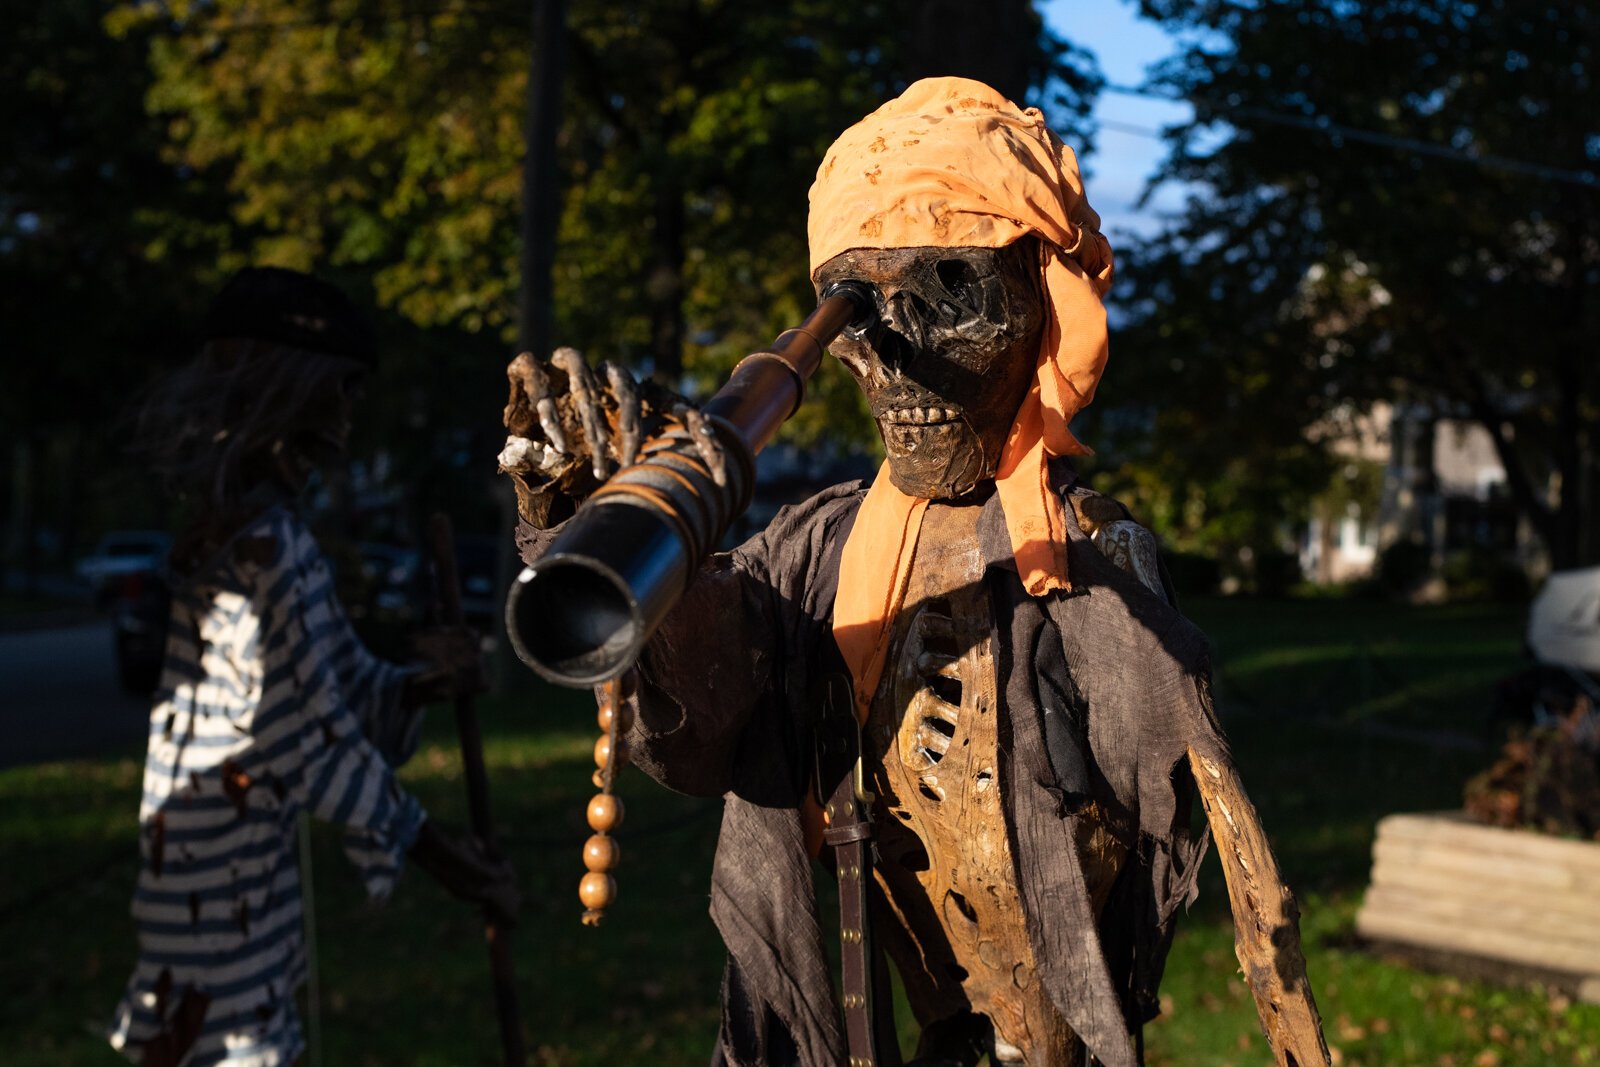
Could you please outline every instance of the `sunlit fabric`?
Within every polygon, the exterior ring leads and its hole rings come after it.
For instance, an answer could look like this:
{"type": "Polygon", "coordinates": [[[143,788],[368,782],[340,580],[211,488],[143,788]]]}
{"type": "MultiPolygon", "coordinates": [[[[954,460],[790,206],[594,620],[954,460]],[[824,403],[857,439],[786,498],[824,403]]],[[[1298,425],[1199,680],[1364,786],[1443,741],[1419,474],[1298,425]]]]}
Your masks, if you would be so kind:
{"type": "Polygon", "coordinates": [[[195,1035],[182,1064],[269,1067],[292,1064],[304,1047],[293,994],[305,977],[301,882],[296,853],[297,817],[302,810],[346,828],[345,849],[375,899],[388,896],[425,815],[416,801],[401,790],[391,769],[415,750],[421,714],[401,709],[399,695],[406,671],[373,657],[358,640],[334,593],[332,578],[313,538],[293,513],[277,507],[241,532],[208,568],[175,591],[165,665],[152,716],[140,817],[142,861],[132,906],[141,955],[113,1021],[111,1044],[137,1060],[148,1043],[183,1043],[195,1035]]]}
{"type": "MultiPolygon", "coordinates": [[[[1113,257],[1084,192],[1075,154],[1054,135],[1037,109],[1018,107],[985,84],[962,78],[924,78],[841,134],[825,155],[810,194],[809,236],[812,273],[833,257],[857,248],[1003,247],[1028,234],[1039,238],[1042,249],[1041,282],[1048,314],[1033,385],[1022,404],[1000,460],[996,481],[1019,575],[1032,596],[1068,588],[1063,505],[1049,487],[1048,459],[1086,452],[1067,427],[1072,417],[1092,400],[1107,357],[1107,326],[1102,301],[1112,279],[1113,257]]],[[[894,488],[884,469],[869,493],[845,553],[841,598],[835,614],[835,633],[856,681],[858,703],[864,710],[881,672],[887,636],[916,547],[923,505],[894,488]]]]}

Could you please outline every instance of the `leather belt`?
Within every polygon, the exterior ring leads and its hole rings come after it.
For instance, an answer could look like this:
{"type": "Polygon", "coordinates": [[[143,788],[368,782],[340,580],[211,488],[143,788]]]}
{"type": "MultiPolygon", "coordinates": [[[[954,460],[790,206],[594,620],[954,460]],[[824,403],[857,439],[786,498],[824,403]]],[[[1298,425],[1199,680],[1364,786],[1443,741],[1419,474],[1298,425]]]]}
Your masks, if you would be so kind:
{"type": "Polygon", "coordinates": [[[847,1067],[900,1067],[901,1059],[894,1027],[887,972],[873,949],[869,909],[873,875],[872,804],[875,798],[867,789],[863,769],[861,727],[855,711],[849,675],[841,670],[823,676],[816,703],[819,714],[815,727],[814,795],[823,808],[823,843],[832,849],[838,887],[842,969],[841,992],[848,1056],[847,1067]],[[829,791],[829,779],[840,773],[829,791]]]}
{"type": "Polygon", "coordinates": [[[838,884],[842,971],[842,1003],[850,1067],[882,1067],[883,1062],[877,1053],[874,1022],[875,1008],[872,985],[872,949],[868,915],[867,886],[871,879],[871,814],[857,798],[855,774],[847,774],[839,783],[824,810],[827,826],[822,837],[832,847],[838,884]]]}
{"type": "Polygon", "coordinates": [[[842,1002],[848,1053],[848,1067],[899,1067],[901,1056],[890,1026],[887,1034],[879,1034],[878,984],[875,980],[876,959],[871,935],[869,907],[873,852],[871,794],[865,791],[860,758],[852,773],[841,778],[824,810],[827,825],[822,838],[833,850],[839,897],[842,976],[842,1002]]]}

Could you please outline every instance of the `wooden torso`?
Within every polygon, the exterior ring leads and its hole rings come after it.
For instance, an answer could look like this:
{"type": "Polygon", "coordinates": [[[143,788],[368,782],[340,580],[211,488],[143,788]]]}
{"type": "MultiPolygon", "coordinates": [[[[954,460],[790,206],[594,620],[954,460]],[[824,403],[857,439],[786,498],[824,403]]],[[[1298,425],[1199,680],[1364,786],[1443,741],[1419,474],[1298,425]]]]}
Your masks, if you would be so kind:
{"type": "Polygon", "coordinates": [[[864,740],[869,769],[881,797],[875,809],[880,861],[876,874],[902,930],[884,940],[904,976],[914,1010],[923,1022],[968,1010],[989,1016],[997,1034],[997,1062],[1043,1067],[1073,1067],[1083,1061],[1082,1047],[1042,989],[1019,898],[1019,871],[1008,837],[1003,747],[1010,743],[995,659],[993,613],[985,585],[976,528],[981,508],[934,505],[926,513],[884,680],[869,715],[864,740]]]}

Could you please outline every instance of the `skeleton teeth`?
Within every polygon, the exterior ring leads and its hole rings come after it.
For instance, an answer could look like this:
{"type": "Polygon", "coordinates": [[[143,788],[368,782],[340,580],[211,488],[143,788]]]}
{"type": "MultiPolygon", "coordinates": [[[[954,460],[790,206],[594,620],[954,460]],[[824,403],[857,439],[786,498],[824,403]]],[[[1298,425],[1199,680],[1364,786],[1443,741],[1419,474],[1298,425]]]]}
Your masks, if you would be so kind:
{"type": "Polygon", "coordinates": [[[884,413],[883,420],[891,424],[924,426],[955,422],[958,416],[956,409],[948,407],[892,408],[884,413]]]}

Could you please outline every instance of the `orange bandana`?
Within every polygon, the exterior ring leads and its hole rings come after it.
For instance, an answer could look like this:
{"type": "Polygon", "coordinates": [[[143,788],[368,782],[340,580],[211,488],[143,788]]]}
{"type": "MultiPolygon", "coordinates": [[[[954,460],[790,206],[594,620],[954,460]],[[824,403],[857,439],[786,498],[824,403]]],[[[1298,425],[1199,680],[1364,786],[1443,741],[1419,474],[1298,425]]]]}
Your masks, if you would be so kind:
{"type": "MultiPolygon", "coordinates": [[[[965,78],[935,78],[920,81],[842,134],[828,151],[810,192],[809,240],[812,273],[834,256],[857,248],[1002,247],[1030,233],[1041,240],[1043,289],[1048,312],[1035,375],[1003,450],[995,479],[1019,574],[1030,596],[1068,587],[1064,506],[1050,488],[1045,464],[1050,456],[1087,453],[1067,427],[1072,416],[1091,401],[1107,355],[1106,317],[1101,299],[1111,284],[1113,255],[1084,196],[1075,154],[1048,129],[1038,109],[1020,109],[988,86],[965,78]]],[[[926,501],[908,497],[893,486],[885,464],[865,498],[843,553],[833,625],[836,641],[854,677],[858,716],[864,721],[881,673],[911,567],[926,501]]]]}

